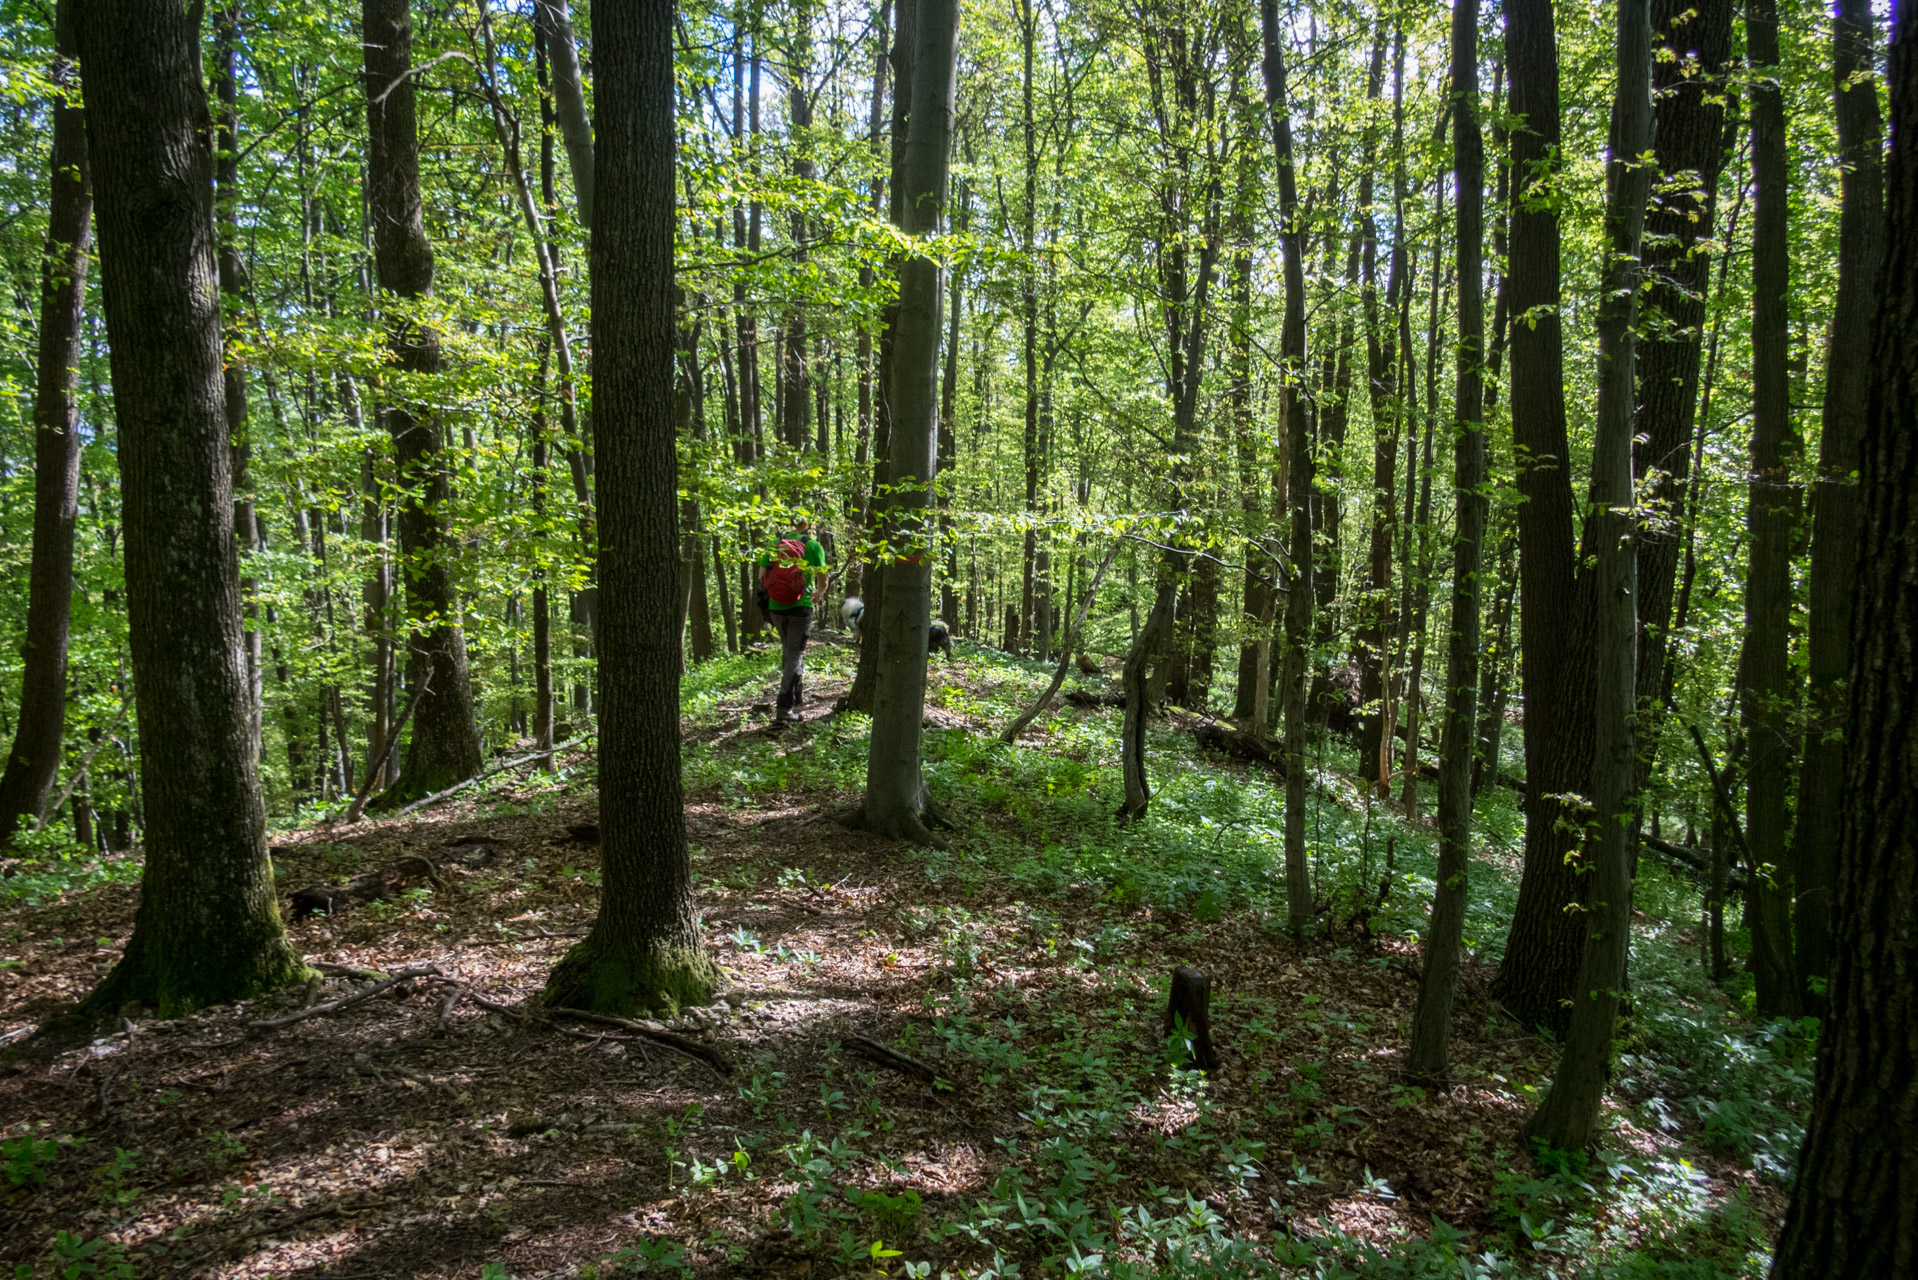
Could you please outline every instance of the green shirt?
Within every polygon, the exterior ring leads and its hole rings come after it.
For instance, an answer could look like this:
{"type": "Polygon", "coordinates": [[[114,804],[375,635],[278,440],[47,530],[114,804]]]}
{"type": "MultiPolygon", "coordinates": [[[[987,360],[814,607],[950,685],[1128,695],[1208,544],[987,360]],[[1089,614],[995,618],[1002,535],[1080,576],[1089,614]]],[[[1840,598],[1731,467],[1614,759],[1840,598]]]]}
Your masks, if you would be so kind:
{"type": "MultiPolygon", "coordinates": [[[[805,548],[804,563],[808,570],[805,574],[802,583],[802,595],[797,603],[785,605],[772,601],[769,606],[774,612],[810,608],[813,602],[812,591],[816,573],[823,573],[826,567],[825,553],[821,544],[813,537],[808,536],[803,539],[805,548]]],[[[769,551],[760,557],[759,566],[763,569],[770,569],[779,566],[780,562],[776,554],[778,548],[776,543],[774,550],[769,551]]]]}

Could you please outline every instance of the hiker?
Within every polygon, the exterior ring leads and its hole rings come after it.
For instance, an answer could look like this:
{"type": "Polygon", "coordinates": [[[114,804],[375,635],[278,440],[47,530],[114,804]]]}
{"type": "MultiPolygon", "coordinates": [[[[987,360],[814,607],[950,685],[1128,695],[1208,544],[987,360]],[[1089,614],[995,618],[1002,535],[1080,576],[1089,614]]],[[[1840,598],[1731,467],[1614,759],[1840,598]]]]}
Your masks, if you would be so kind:
{"type": "Polygon", "coordinates": [[[762,605],[779,633],[781,641],[780,681],[774,723],[783,725],[795,718],[793,712],[802,700],[801,678],[815,592],[823,602],[827,581],[824,547],[811,535],[809,518],[794,516],[790,534],[760,558],[760,586],[763,593],[762,605]]]}

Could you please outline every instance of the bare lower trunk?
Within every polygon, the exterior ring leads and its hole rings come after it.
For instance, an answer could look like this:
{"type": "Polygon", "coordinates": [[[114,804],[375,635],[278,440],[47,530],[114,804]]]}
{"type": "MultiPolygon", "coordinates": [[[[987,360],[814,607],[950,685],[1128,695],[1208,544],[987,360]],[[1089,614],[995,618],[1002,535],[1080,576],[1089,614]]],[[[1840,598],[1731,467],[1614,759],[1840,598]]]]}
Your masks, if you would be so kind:
{"type": "Polygon", "coordinates": [[[720,975],[701,945],[694,909],[684,819],[679,740],[679,637],[673,610],[659,608],[655,560],[645,549],[675,545],[679,487],[674,425],[674,145],[673,4],[607,6],[596,13],[599,152],[605,194],[591,262],[595,440],[605,548],[600,565],[604,596],[598,615],[603,899],[592,930],[555,968],[544,991],[545,1004],[620,1014],[671,1014],[709,1000],[720,975]]]}
{"type": "Polygon", "coordinates": [[[82,1013],[111,1016],[130,1000],[152,1006],[163,1018],[299,981],[305,969],[286,939],[276,905],[249,714],[232,509],[232,474],[223,404],[222,341],[212,229],[213,155],[196,15],[164,0],[129,0],[96,21],[83,15],[75,34],[89,89],[88,124],[118,435],[132,672],[139,723],[146,834],[140,908],[122,958],[82,1006],[82,1013]]]}

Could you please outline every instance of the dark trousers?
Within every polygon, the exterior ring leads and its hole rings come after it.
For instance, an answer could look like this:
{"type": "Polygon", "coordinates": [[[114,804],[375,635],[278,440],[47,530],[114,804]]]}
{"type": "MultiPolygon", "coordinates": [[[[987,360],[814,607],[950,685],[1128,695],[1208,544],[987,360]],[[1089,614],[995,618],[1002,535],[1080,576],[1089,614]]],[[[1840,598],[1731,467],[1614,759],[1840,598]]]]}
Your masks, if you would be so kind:
{"type": "Polygon", "coordinates": [[[804,652],[808,637],[812,612],[810,608],[770,610],[770,616],[781,638],[781,677],[776,706],[777,712],[783,716],[800,702],[804,652]]]}

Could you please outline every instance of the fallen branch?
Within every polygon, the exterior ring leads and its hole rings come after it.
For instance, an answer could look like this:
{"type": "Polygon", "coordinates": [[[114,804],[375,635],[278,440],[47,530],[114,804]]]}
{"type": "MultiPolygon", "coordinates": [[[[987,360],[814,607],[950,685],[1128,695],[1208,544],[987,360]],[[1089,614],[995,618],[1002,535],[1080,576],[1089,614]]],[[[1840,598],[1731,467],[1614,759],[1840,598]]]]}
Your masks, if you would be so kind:
{"type": "Polygon", "coordinates": [[[880,1065],[918,1080],[928,1085],[934,1085],[938,1079],[936,1071],[929,1065],[911,1056],[890,1048],[863,1035],[853,1034],[844,1039],[845,1046],[880,1065]]]}
{"type": "Polygon", "coordinates": [[[125,719],[128,708],[124,702],[114,721],[100,739],[94,742],[64,787],[50,804],[46,806],[34,827],[36,833],[44,829],[50,817],[58,812],[87,774],[93,760],[103,745],[113,740],[113,733],[125,719]]]}
{"type": "Polygon", "coordinates": [[[345,824],[350,825],[359,821],[363,815],[365,806],[378,778],[383,774],[387,761],[391,756],[407,723],[430,686],[431,664],[426,662],[419,684],[403,709],[399,718],[389,733],[378,757],[367,766],[364,780],[343,818],[345,824]]]}
{"type": "Polygon", "coordinates": [[[647,1040],[665,1046],[703,1063],[722,1077],[729,1076],[732,1071],[732,1064],[716,1050],[695,1040],[662,1030],[654,1030],[637,1021],[615,1016],[567,1008],[554,1008],[544,1012],[553,1017],[570,1017],[599,1024],[619,1027],[647,1040]]]}
{"type": "Polygon", "coordinates": [[[453,985],[441,1010],[438,1020],[436,1036],[442,1038],[449,1034],[451,1016],[456,1006],[465,994],[467,989],[463,984],[453,985]]]}
{"type": "Polygon", "coordinates": [[[588,733],[556,745],[549,751],[539,751],[497,764],[442,791],[410,803],[394,813],[395,818],[402,817],[455,795],[466,788],[502,772],[550,757],[561,751],[575,747],[590,740],[594,734],[588,733]]]}
{"type": "Polygon", "coordinates": [[[429,964],[392,972],[382,979],[360,990],[334,1000],[307,1007],[277,1018],[257,1020],[248,1025],[254,1029],[263,1030],[277,1029],[313,1017],[341,1011],[370,999],[383,992],[413,979],[440,975],[437,966],[429,964]]]}

